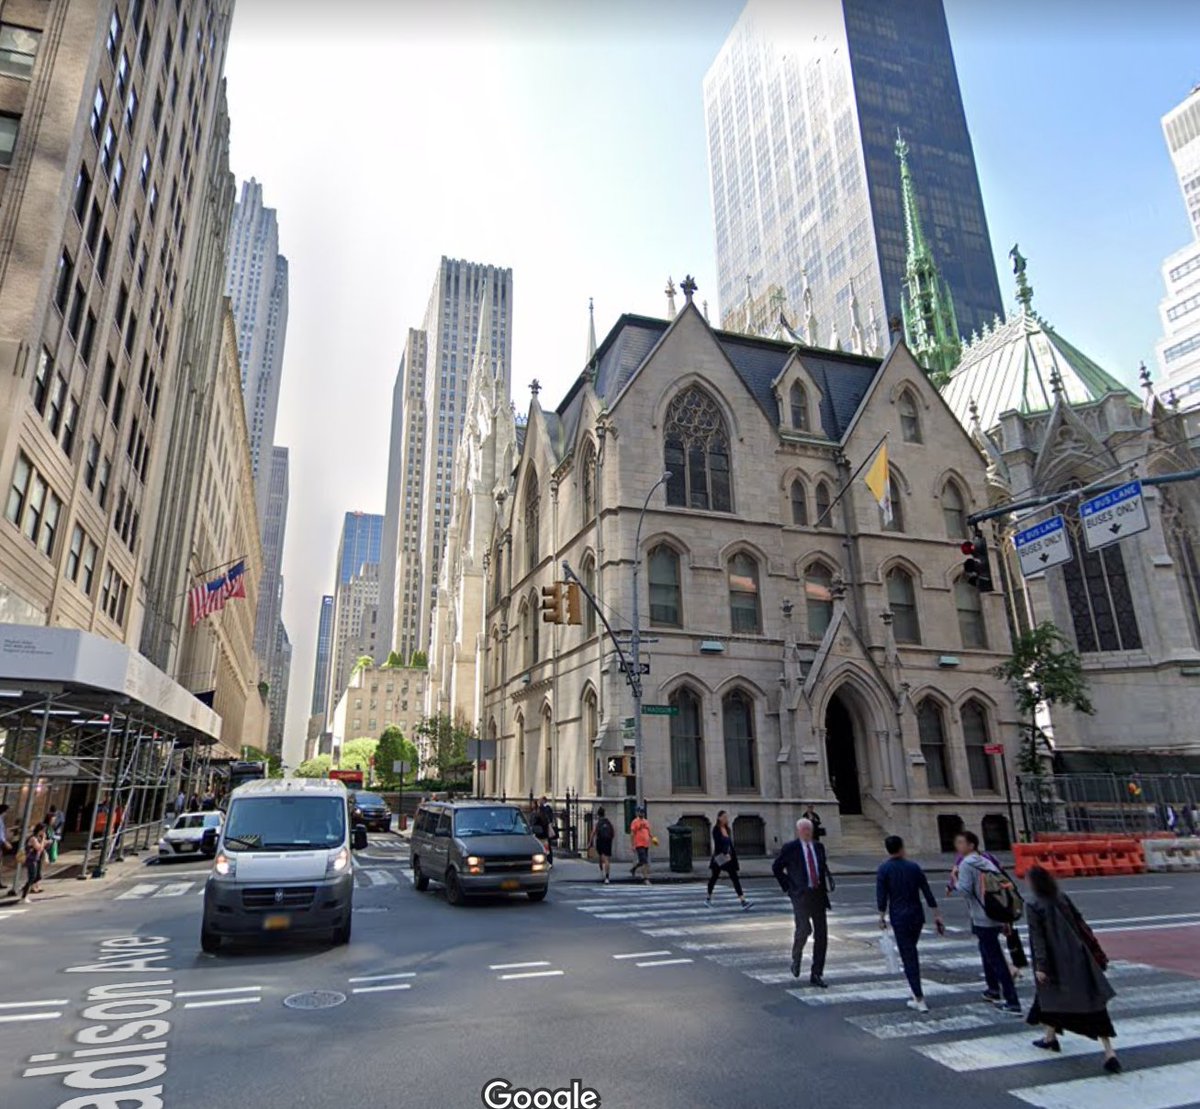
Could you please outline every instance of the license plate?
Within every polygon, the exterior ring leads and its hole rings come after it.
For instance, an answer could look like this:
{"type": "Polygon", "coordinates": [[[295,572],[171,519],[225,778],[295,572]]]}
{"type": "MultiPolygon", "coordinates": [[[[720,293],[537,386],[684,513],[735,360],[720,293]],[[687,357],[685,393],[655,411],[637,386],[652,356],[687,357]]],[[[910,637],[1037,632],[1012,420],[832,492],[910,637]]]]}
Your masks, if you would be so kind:
{"type": "Polygon", "coordinates": [[[270,914],[265,917],[263,921],[263,929],[266,931],[287,930],[290,926],[290,914],[270,914]]]}
{"type": "Polygon", "coordinates": [[[520,884],[519,880],[510,878],[502,881],[500,887],[502,890],[509,891],[517,890],[520,888],[520,884]]]}
{"type": "Polygon", "coordinates": [[[180,850],[183,852],[188,852],[196,850],[198,845],[190,843],[186,843],[180,846],[180,850]]]}

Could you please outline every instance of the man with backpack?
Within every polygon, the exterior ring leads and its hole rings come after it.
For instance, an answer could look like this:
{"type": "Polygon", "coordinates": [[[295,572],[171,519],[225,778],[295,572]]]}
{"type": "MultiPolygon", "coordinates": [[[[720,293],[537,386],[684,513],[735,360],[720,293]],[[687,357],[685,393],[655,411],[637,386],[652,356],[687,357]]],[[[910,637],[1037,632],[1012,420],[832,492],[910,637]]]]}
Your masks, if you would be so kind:
{"type": "Polygon", "coordinates": [[[979,852],[979,838],[972,832],[963,830],[956,838],[956,849],[962,857],[957,870],[956,890],[966,902],[973,933],[977,939],[987,987],[984,998],[1006,1013],[1020,1016],[1022,1011],[1015,985],[1001,947],[1002,932],[1021,917],[1021,902],[1014,883],[992,862],[979,852]]]}
{"type": "Polygon", "coordinates": [[[597,809],[597,819],[591,833],[588,848],[595,850],[604,885],[610,883],[610,868],[613,845],[615,837],[615,828],[611,821],[606,815],[605,808],[602,806],[597,809]]]}

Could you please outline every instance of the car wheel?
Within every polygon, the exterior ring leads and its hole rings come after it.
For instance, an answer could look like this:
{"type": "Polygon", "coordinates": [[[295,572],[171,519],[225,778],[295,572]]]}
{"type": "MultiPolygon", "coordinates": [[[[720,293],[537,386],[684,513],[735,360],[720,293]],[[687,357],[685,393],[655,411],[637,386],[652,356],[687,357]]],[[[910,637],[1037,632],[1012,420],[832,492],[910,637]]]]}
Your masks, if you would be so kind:
{"type": "Polygon", "coordinates": [[[452,869],[447,871],[444,882],[447,902],[453,905],[457,906],[462,904],[464,900],[464,895],[457,875],[455,871],[452,869]]]}
{"type": "Polygon", "coordinates": [[[423,892],[428,889],[430,880],[427,876],[423,874],[420,865],[419,860],[414,859],[412,864],[413,880],[416,889],[423,892]]]}
{"type": "Polygon", "coordinates": [[[544,888],[540,889],[527,891],[528,899],[534,902],[541,902],[545,900],[548,892],[548,888],[544,888]]]}
{"type": "Polygon", "coordinates": [[[344,925],[334,929],[332,939],[333,945],[338,946],[345,945],[350,941],[352,929],[352,917],[348,915],[344,925]]]}
{"type": "Polygon", "coordinates": [[[202,951],[208,954],[215,954],[219,951],[221,944],[221,939],[219,935],[206,927],[202,927],[201,933],[200,944],[202,951]]]}

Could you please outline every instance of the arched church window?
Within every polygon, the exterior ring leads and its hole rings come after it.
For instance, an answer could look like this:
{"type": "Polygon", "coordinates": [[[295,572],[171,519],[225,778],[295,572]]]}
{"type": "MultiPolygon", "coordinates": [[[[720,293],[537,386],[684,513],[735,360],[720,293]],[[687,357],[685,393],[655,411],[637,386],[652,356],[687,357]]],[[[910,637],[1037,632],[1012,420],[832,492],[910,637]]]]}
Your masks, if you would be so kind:
{"type": "Polygon", "coordinates": [[[922,435],[918,405],[915,397],[907,388],[900,396],[898,403],[902,437],[905,442],[916,443],[922,443],[922,435]]]}
{"type": "Polygon", "coordinates": [[[697,509],[731,511],[730,453],[728,432],[722,413],[710,394],[697,386],[689,386],[673,399],[667,410],[664,425],[664,468],[671,473],[666,489],[667,505],[697,509]]]}
{"type": "Polygon", "coordinates": [[[922,754],[925,759],[928,785],[932,792],[943,792],[949,790],[949,779],[947,771],[944,713],[940,704],[931,697],[927,697],[920,702],[917,712],[919,740],[922,754]]]}
{"type": "Polygon", "coordinates": [[[594,520],[596,508],[595,483],[596,456],[595,449],[589,439],[582,452],[581,461],[580,485],[582,509],[582,522],[585,527],[594,520]]]}
{"type": "Polygon", "coordinates": [[[1098,551],[1088,551],[1078,532],[1077,518],[1071,521],[1070,531],[1074,557],[1063,565],[1063,579],[1078,650],[1082,653],[1141,649],[1142,643],[1121,546],[1115,543],[1098,551]]]}
{"type": "Polygon", "coordinates": [[[799,431],[807,431],[809,427],[808,398],[804,386],[799,382],[794,382],[790,388],[789,397],[790,418],[792,428],[799,431]]]}
{"type": "Polygon", "coordinates": [[[798,478],[791,483],[790,496],[792,523],[798,526],[808,526],[808,516],[806,490],[803,482],[798,478]]]}
{"type": "Polygon", "coordinates": [[[531,468],[526,484],[524,520],[524,536],[527,558],[526,564],[527,570],[531,570],[538,564],[540,547],[540,497],[536,469],[531,468]]]}

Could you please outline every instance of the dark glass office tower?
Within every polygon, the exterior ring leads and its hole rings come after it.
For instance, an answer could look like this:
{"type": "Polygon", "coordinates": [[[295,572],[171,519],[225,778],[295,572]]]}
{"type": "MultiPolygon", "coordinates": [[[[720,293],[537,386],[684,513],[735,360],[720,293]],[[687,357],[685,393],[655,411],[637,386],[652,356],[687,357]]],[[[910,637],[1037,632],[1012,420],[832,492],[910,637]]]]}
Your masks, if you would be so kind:
{"type": "Polygon", "coordinates": [[[885,344],[887,318],[899,314],[905,267],[905,233],[896,149],[897,130],[903,133],[927,237],[954,299],[960,329],[968,335],[1003,309],[942,0],[808,0],[787,4],[772,0],[751,0],[706,76],[704,90],[723,324],[769,330],[781,302],[811,343],[849,345],[854,334],[865,350],[885,344]],[[811,317],[803,308],[806,275],[812,304],[811,317]]]}

